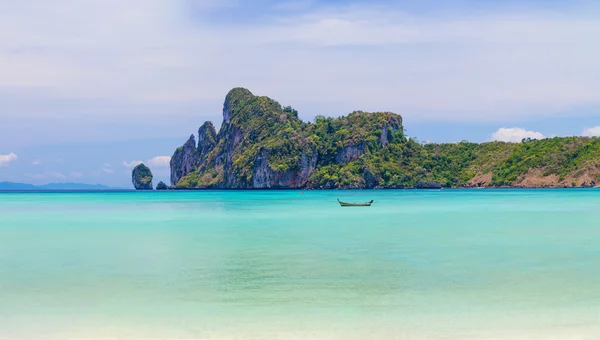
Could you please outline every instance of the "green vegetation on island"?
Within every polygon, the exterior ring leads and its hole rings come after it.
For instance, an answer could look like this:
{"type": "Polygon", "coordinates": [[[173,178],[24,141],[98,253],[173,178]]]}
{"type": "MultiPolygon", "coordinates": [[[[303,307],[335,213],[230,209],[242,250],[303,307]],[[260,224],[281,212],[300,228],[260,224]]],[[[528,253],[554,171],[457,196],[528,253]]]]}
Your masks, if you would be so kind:
{"type": "Polygon", "coordinates": [[[135,167],[132,172],[132,180],[135,190],[152,190],[153,188],[152,182],[153,178],[152,172],[146,165],[142,163],[135,167]]]}
{"type": "Polygon", "coordinates": [[[401,116],[390,112],[371,113],[359,111],[337,118],[317,116],[313,122],[303,122],[294,108],[286,107],[267,97],[255,96],[246,89],[236,87],[226,96],[223,113],[223,123],[218,134],[211,122],[207,122],[200,128],[197,146],[193,136],[176,151],[171,162],[172,185],[176,188],[367,188],[497,187],[588,187],[600,182],[600,139],[583,137],[556,138],[539,140],[525,140],[521,143],[490,142],[481,144],[468,142],[437,144],[422,144],[404,134],[401,116]]]}

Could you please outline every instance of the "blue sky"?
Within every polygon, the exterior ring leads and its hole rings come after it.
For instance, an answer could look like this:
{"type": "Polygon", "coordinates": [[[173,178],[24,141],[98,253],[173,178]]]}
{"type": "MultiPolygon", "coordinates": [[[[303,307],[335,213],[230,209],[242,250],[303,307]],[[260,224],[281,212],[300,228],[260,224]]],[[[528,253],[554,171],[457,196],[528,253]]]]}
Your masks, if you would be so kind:
{"type": "Polygon", "coordinates": [[[154,0],[24,0],[18,1],[0,0],[0,180],[37,183],[76,181],[130,187],[130,167],[138,161],[148,162],[158,180],[168,180],[168,158],[206,119],[220,124],[223,99],[228,90],[239,85],[297,108],[306,121],[319,114],[338,116],[358,109],[369,111],[385,110],[402,113],[408,133],[422,141],[449,142],[460,141],[517,140],[526,136],[600,135],[600,55],[600,6],[592,1],[485,1],[481,0],[419,1],[322,1],[154,0]]]}

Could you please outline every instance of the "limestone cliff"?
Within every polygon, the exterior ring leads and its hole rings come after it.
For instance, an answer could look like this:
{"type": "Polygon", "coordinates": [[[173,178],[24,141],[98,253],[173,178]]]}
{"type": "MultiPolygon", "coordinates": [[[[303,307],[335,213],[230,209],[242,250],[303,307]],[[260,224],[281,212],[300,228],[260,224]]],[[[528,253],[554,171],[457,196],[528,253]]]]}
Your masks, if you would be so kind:
{"type": "Polygon", "coordinates": [[[152,179],[153,181],[153,176],[151,170],[147,166],[142,163],[135,167],[132,172],[132,181],[133,185],[136,190],[152,190],[153,188],[152,179]]]}
{"type": "Polygon", "coordinates": [[[358,145],[346,146],[341,150],[340,150],[336,156],[336,162],[339,164],[343,164],[351,162],[359,158],[364,154],[367,146],[363,143],[358,145]]]}
{"type": "Polygon", "coordinates": [[[199,139],[198,140],[198,152],[200,156],[201,160],[206,159],[207,155],[213,150],[217,143],[217,134],[214,125],[209,121],[203,124],[200,128],[198,132],[199,139]]]}
{"type": "Polygon", "coordinates": [[[177,149],[171,158],[170,164],[171,170],[171,185],[176,185],[182,177],[186,176],[198,167],[200,160],[200,156],[198,152],[194,135],[191,135],[186,143],[177,149]]]}
{"type": "Polygon", "coordinates": [[[270,166],[269,160],[270,156],[268,149],[262,149],[257,155],[254,161],[254,165],[252,171],[252,188],[302,188],[306,186],[310,176],[316,167],[317,159],[317,154],[315,153],[309,155],[302,153],[300,157],[300,161],[296,170],[274,169],[270,166]]]}
{"type": "Polygon", "coordinates": [[[193,136],[181,147],[177,149],[171,160],[171,184],[178,188],[223,188],[244,189],[295,188],[312,187],[310,180],[319,165],[336,164],[346,164],[357,160],[368,151],[370,140],[376,141],[375,148],[385,147],[402,128],[402,120],[400,116],[389,112],[381,113],[354,112],[348,116],[335,120],[320,120],[316,124],[306,123],[299,119],[295,110],[289,107],[284,108],[276,101],[267,97],[256,96],[246,89],[236,88],[227,94],[223,107],[223,121],[218,134],[212,123],[206,122],[199,130],[197,146],[193,136]]]}

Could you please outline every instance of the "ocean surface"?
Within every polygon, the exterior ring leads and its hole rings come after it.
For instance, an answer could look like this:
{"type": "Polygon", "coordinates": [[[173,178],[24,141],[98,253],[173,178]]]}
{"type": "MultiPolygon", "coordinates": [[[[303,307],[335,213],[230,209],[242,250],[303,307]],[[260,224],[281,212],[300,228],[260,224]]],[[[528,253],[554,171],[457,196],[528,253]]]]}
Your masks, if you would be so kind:
{"type": "Polygon", "coordinates": [[[327,191],[240,191],[81,193],[0,193],[0,339],[392,339],[600,339],[600,190],[555,190],[327,191]],[[335,199],[358,202],[376,200],[370,208],[341,208],[335,199]]]}

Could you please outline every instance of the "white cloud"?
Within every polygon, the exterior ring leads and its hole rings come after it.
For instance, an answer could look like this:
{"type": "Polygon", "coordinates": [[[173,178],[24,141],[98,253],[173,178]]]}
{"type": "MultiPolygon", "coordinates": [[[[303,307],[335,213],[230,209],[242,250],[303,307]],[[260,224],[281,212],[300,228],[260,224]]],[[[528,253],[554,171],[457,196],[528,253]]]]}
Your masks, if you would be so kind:
{"type": "Polygon", "coordinates": [[[58,179],[63,180],[67,179],[69,176],[65,174],[58,172],[49,172],[45,173],[45,175],[50,178],[58,179]]]}
{"type": "Polygon", "coordinates": [[[34,166],[38,166],[42,164],[43,162],[40,160],[34,160],[31,164],[34,166]]]}
{"type": "MultiPolygon", "coordinates": [[[[0,10],[0,87],[29,95],[41,92],[47,96],[81,100],[102,99],[134,105],[141,103],[209,103],[218,114],[225,93],[232,87],[242,85],[259,94],[268,95],[298,108],[334,114],[346,113],[355,109],[398,111],[416,119],[489,120],[558,114],[573,107],[600,104],[600,69],[596,66],[600,55],[600,21],[594,8],[580,6],[570,11],[532,11],[517,15],[508,11],[496,11],[490,14],[457,14],[451,17],[410,15],[390,8],[373,5],[328,7],[296,12],[288,12],[285,16],[256,21],[214,25],[211,20],[193,20],[188,0],[92,0],[84,1],[70,0],[42,1],[2,1],[0,10]]],[[[207,12],[222,4],[214,0],[193,0],[196,11],[207,12]]],[[[30,110],[30,115],[48,114],[48,108],[30,110]]],[[[0,115],[21,115],[22,110],[6,110],[0,115]]],[[[126,114],[149,114],[146,110],[133,110],[126,114]]],[[[161,110],[159,114],[177,114],[176,110],[161,110]]],[[[57,110],[51,114],[64,116],[68,110],[57,110]]]]}
{"type": "Polygon", "coordinates": [[[168,168],[170,165],[171,156],[157,156],[150,159],[149,159],[145,162],[138,160],[134,160],[129,162],[127,161],[123,161],[123,165],[127,168],[131,169],[140,164],[144,163],[151,168],[168,168]]]}
{"type": "Polygon", "coordinates": [[[69,175],[69,177],[74,178],[80,178],[84,177],[83,173],[79,172],[71,172],[69,175]]]}
{"type": "Polygon", "coordinates": [[[143,161],[139,160],[134,160],[129,162],[125,161],[122,162],[123,166],[126,166],[124,167],[128,168],[132,169],[138,165],[143,163],[143,161]]]}
{"type": "Polygon", "coordinates": [[[545,138],[544,135],[538,132],[530,131],[522,128],[518,128],[501,128],[492,134],[491,138],[496,141],[513,142],[521,142],[524,138],[541,139],[545,138]]]}
{"type": "Polygon", "coordinates": [[[171,158],[170,156],[158,156],[148,160],[147,162],[150,167],[165,168],[170,166],[170,162],[171,158]]]}
{"type": "Polygon", "coordinates": [[[16,154],[12,153],[5,155],[0,154],[0,166],[5,166],[12,162],[16,161],[18,158],[18,156],[16,154]]]}
{"type": "Polygon", "coordinates": [[[593,137],[597,137],[600,136],[600,126],[595,126],[597,127],[593,127],[584,129],[583,134],[583,136],[593,137]]]}
{"type": "MultiPolygon", "coordinates": [[[[104,163],[101,169],[101,171],[105,173],[110,174],[114,173],[114,169],[112,169],[112,164],[110,163],[104,163]]],[[[126,163],[125,161],[124,164],[126,163]]]]}

